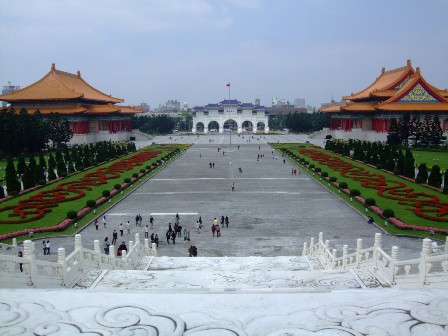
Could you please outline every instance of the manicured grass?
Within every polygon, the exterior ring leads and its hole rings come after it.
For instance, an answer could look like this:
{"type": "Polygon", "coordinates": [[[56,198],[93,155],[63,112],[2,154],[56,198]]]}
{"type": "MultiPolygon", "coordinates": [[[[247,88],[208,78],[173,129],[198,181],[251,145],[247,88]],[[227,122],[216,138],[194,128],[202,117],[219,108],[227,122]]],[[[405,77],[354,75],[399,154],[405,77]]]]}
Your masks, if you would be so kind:
{"type": "MultiPolygon", "coordinates": [[[[41,219],[26,223],[14,224],[0,224],[0,234],[8,233],[26,229],[49,226],[53,226],[59,223],[66,218],[67,212],[73,210],[78,211],[86,206],[86,201],[91,199],[95,200],[101,197],[103,190],[112,190],[115,184],[122,184],[125,178],[131,178],[133,173],[139,173],[141,169],[152,165],[159,159],[163,157],[167,154],[178,148],[182,149],[186,146],[172,145],[174,146],[151,146],[150,150],[158,149],[162,151],[158,156],[149,160],[144,162],[142,165],[134,167],[130,170],[122,172],[119,178],[107,180],[107,183],[97,186],[92,186],[92,190],[84,190],[85,195],[79,199],[61,203],[41,219]]],[[[0,207],[17,204],[19,200],[27,199],[32,195],[34,195],[41,191],[52,189],[58,184],[62,182],[67,182],[77,180],[83,177],[86,173],[95,172],[100,168],[108,167],[114,163],[137,154],[135,152],[125,156],[89,170],[76,174],[35,191],[4,202],[0,203],[0,207]]],[[[123,191],[123,196],[127,193],[132,191],[133,187],[129,187],[123,191]]],[[[9,219],[5,213],[0,213],[0,219],[9,219]]],[[[35,234],[35,237],[41,236],[49,236],[50,232],[47,233],[35,234]]],[[[75,228],[70,228],[63,234],[70,234],[71,230],[76,231],[75,228]]],[[[114,201],[119,198],[120,193],[111,198],[114,201]]],[[[78,221],[78,228],[82,225],[82,221],[78,221]]],[[[152,171],[148,174],[151,176],[156,172],[152,171]]],[[[106,202],[106,207],[111,204],[106,202]]],[[[89,215],[83,218],[89,219],[89,215]]],[[[62,233],[54,233],[59,235],[62,233]]],[[[148,177],[144,176],[144,179],[148,177]]],[[[135,183],[139,183],[137,180],[135,183]]]]}
{"type": "MultiPolygon", "coordinates": [[[[361,182],[347,177],[343,177],[339,171],[332,170],[329,166],[313,161],[310,157],[299,152],[300,147],[304,148],[304,144],[284,145],[272,145],[276,148],[286,148],[290,150],[296,155],[305,159],[317,167],[321,168],[322,172],[327,172],[329,176],[333,176],[337,178],[337,182],[346,182],[349,189],[358,189],[361,193],[361,197],[366,198],[375,198],[377,206],[383,209],[389,208],[395,211],[395,216],[407,224],[423,226],[429,227],[448,228],[448,223],[433,221],[415,215],[412,210],[412,206],[399,204],[396,200],[387,199],[379,196],[376,189],[372,189],[361,186],[361,182]]],[[[325,151],[322,149],[318,149],[328,154],[339,158],[344,161],[356,166],[364,168],[368,173],[384,175],[388,181],[397,181],[405,183],[407,187],[413,188],[415,192],[423,192],[428,194],[437,195],[442,202],[448,202],[448,196],[442,194],[422,186],[368,166],[346,158],[331,152],[325,151]]],[[[409,235],[410,230],[402,230],[389,225],[388,231],[395,233],[400,232],[409,235]]],[[[328,189],[337,189],[331,184],[328,187],[328,182],[322,182],[328,189]]],[[[350,196],[337,192],[341,197],[350,200],[350,196]]],[[[365,206],[353,200],[353,204],[360,205],[361,211],[365,206]]],[[[314,177],[320,181],[319,176],[315,173],[314,177]]],[[[316,148],[306,145],[305,148],[316,148]]],[[[294,160],[296,164],[301,165],[296,161],[294,160]]]]}
{"type": "Polygon", "coordinates": [[[435,165],[437,165],[442,169],[440,170],[445,171],[448,167],[448,152],[442,151],[444,152],[433,152],[421,150],[412,150],[416,165],[421,164],[419,163],[424,163],[428,166],[426,167],[431,167],[435,165]]]}

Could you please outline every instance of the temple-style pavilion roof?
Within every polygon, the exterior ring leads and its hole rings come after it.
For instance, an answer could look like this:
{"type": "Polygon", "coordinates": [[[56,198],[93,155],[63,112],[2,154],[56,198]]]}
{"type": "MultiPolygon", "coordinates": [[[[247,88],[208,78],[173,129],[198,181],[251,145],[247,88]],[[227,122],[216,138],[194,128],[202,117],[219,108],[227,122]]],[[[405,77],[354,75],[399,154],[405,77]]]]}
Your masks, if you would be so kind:
{"type": "Polygon", "coordinates": [[[383,70],[381,74],[374,83],[364,90],[343,98],[349,102],[342,104],[332,104],[320,109],[322,112],[333,113],[353,112],[368,113],[379,111],[390,112],[448,112],[448,90],[441,90],[429,84],[423,77],[418,67],[414,70],[409,59],[405,67],[387,71],[383,70]]]}
{"type": "Polygon", "coordinates": [[[0,95],[0,100],[9,102],[32,101],[62,101],[77,100],[94,101],[104,103],[118,103],[123,102],[123,99],[113,97],[102,92],[96,89],[83,80],[79,71],[75,74],[70,73],[57,70],[53,62],[50,72],[45,75],[42,79],[24,88],[5,95],[0,95]]]}

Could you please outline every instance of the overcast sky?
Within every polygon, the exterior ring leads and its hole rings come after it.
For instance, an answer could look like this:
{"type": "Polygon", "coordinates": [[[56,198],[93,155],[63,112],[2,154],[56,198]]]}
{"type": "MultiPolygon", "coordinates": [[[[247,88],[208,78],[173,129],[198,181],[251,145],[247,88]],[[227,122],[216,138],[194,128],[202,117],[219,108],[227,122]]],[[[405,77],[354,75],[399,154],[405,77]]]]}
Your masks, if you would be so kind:
{"type": "Polygon", "coordinates": [[[125,100],[126,104],[137,105],[144,101],[154,108],[170,99],[188,102],[190,106],[219,102],[228,96],[227,83],[231,82],[231,97],[244,102],[252,102],[258,97],[263,105],[270,106],[274,96],[292,101],[296,98],[305,98],[307,104],[318,106],[334,97],[337,101],[344,95],[364,89],[379,75],[383,66],[389,69],[404,66],[409,58],[415,66],[420,66],[423,74],[428,82],[443,89],[448,87],[448,0],[442,0],[162,0],[0,0],[0,85],[7,85],[9,80],[14,85],[27,86],[44,76],[50,69],[51,63],[55,63],[57,69],[73,73],[80,69],[83,78],[97,89],[125,100]]]}

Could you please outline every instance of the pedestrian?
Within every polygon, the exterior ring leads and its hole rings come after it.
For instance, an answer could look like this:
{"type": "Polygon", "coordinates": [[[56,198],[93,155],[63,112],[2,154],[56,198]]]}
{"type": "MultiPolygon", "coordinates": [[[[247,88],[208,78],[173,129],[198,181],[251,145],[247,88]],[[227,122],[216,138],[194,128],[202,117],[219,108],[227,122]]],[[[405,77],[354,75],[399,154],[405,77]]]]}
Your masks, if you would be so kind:
{"type": "Polygon", "coordinates": [[[109,251],[110,243],[108,241],[108,237],[106,237],[104,241],[104,251],[106,255],[109,255],[109,251]]]}
{"type": "Polygon", "coordinates": [[[152,233],[150,239],[151,239],[151,243],[152,243],[156,242],[154,240],[154,233],[152,233]]]}
{"type": "Polygon", "coordinates": [[[294,170],[294,175],[296,175],[297,174],[297,170],[295,168],[294,170]]]}
{"type": "Polygon", "coordinates": [[[123,241],[120,245],[117,250],[117,256],[122,256],[123,251],[126,251],[126,254],[128,250],[126,245],[124,241],[123,241]]]}
{"type": "Polygon", "coordinates": [[[141,214],[138,214],[139,218],[139,226],[142,226],[142,222],[143,218],[142,218],[141,214]]]}
{"type": "Polygon", "coordinates": [[[171,237],[171,231],[167,230],[166,235],[167,243],[169,246],[169,241],[171,237]]]}
{"type": "Polygon", "coordinates": [[[201,152],[200,154],[200,159],[201,157],[201,152]]]}
{"type": "Polygon", "coordinates": [[[242,173],[242,169],[243,168],[239,167],[239,172],[242,173]]]}
{"type": "Polygon", "coordinates": [[[178,213],[176,213],[176,222],[179,223],[180,217],[178,213]]]}
{"type": "Polygon", "coordinates": [[[171,233],[173,230],[170,222],[169,224],[168,231],[171,233]]]}
{"type": "Polygon", "coordinates": [[[131,225],[129,221],[128,220],[126,225],[127,235],[130,235],[131,225]]]}
{"type": "Polygon", "coordinates": [[[45,240],[42,242],[43,246],[43,254],[46,255],[47,254],[46,251],[47,251],[46,248],[45,240]]]}
{"type": "Polygon", "coordinates": [[[123,235],[124,230],[123,229],[123,225],[124,224],[120,223],[119,228],[121,238],[123,235]]]}
{"type": "MultiPolygon", "coordinates": [[[[19,266],[20,272],[23,272],[23,263],[19,263],[19,266]]],[[[23,252],[21,251],[18,252],[18,257],[23,257],[23,252]]]]}
{"type": "Polygon", "coordinates": [[[215,164],[213,161],[212,166],[214,169],[215,164]]]}
{"type": "Polygon", "coordinates": [[[177,227],[177,235],[180,239],[182,232],[182,226],[179,224],[177,227]]]}
{"type": "Polygon", "coordinates": [[[227,215],[225,218],[226,229],[227,228],[228,228],[229,223],[229,219],[227,215]]]}
{"type": "Polygon", "coordinates": [[[104,215],[102,220],[104,228],[106,228],[106,218],[104,215]]]}
{"type": "Polygon", "coordinates": [[[135,223],[137,227],[139,223],[139,218],[138,213],[135,218],[135,223]]]}
{"type": "Polygon", "coordinates": [[[144,231],[145,233],[145,238],[148,238],[149,237],[148,226],[149,225],[145,225],[144,231]]]}
{"type": "Polygon", "coordinates": [[[195,227],[197,229],[197,233],[200,233],[200,228],[199,221],[197,221],[195,227]]]}
{"type": "Polygon", "coordinates": [[[182,233],[183,239],[184,237],[184,243],[187,239],[187,229],[185,228],[183,228],[182,233]]]}
{"type": "Polygon", "coordinates": [[[218,221],[216,217],[215,217],[213,221],[213,225],[216,225],[214,226],[218,225],[218,221]]]}
{"type": "Polygon", "coordinates": [[[212,168],[212,162],[209,162],[209,167],[212,168]]]}
{"type": "Polygon", "coordinates": [[[286,162],[286,160],[284,158],[283,161],[284,165],[286,162]]]}
{"type": "Polygon", "coordinates": [[[292,176],[294,173],[294,169],[292,167],[291,174],[292,176]]]}
{"type": "Polygon", "coordinates": [[[151,229],[155,228],[154,227],[154,219],[151,215],[150,217],[150,221],[151,229]]]}
{"type": "Polygon", "coordinates": [[[114,230],[113,232],[113,236],[112,243],[110,244],[114,245],[116,243],[118,236],[118,234],[116,230],[114,230]]]}
{"type": "Polygon", "coordinates": [[[173,246],[175,243],[176,237],[177,235],[175,231],[174,230],[171,234],[171,238],[173,242],[173,246]]]}
{"type": "Polygon", "coordinates": [[[221,235],[221,231],[220,233],[221,229],[219,225],[217,225],[215,226],[216,234],[217,234],[216,237],[220,237],[221,235]]]}
{"type": "Polygon", "coordinates": [[[156,244],[157,249],[159,244],[159,239],[157,233],[154,238],[154,241],[156,244]]]}
{"type": "Polygon", "coordinates": [[[215,233],[216,229],[214,224],[212,224],[211,231],[212,229],[213,238],[215,235],[215,233]]]}
{"type": "Polygon", "coordinates": [[[222,229],[224,226],[224,220],[225,220],[224,216],[221,216],[220,222],[222,229]]]}
{"type": "Polygon", "coordinates": [[[96,218],[94,222],[94,224],[96,228],[97,231],[98,229],[98,218],[96,218]]]}
{"type": "Polygon", "coordinates": [[[50,242],[51,241],[47,240],[46,245],[46,249],[47,255],[50,255],[50,242]]]}
{"type": "Polygon", "coordinates": [[[198,222],[199,220],[200,229],[202,229],[202,223],[203,225],[202,220],[201,216],[200,215],[198,222]]]}

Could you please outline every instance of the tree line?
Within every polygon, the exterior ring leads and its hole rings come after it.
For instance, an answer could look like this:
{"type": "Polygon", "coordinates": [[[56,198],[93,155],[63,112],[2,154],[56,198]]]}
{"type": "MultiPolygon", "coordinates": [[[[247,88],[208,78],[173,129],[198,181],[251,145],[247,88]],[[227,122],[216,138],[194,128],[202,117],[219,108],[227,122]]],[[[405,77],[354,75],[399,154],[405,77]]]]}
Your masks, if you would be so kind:
{"type": "Polygon", "coordinates": [[[18,113],[12,108],[5,109],[0,110],[0,157],[17,156],[22,153],[33,154],[38,153],[48,148],[51,143],[55,148],[69,142],[73,135],[68,121],[64,119],[57,113],[53,113],[43,116],[38,110],[33,114],[28,114],[26,109],[21,109],[18,113]]]}
{"type": "MultiPolygon", "coordinates": [[[[34,155],[29,156],[27,163],[23,154],[19,158],[16,166],[11,158],[8,159],[5,174],[5,184],[8,195],[14,195],[23,190],[31,188],[37,185],[43,185],[50,181],[60,177],[64,177],[77,171],[81,171],[88,167],[113,159],[136,150],[135,143],[122,144],[109,141],[104,141],[95,143],[82,145],[76,145],[70,148],[66,147],[57,147],[54,152],[49,153],[47,160],[43,153],[39,153],[37,162],[34,155]]],[[[5,197],[4,189],[0,186],[0,199],[5,197]]]]}
{"type": "Polygon", "coordinates": [[[411,145],[414,147],[437,147],[447,138],[443,136],[443,132],[439,118],[436,115],[431,118],[428,114],[422,118],[417,114],[411,117],[409,113],[404,113],[399,120],[391,119],[391,122],[387,138],[387,144],[397,146],[401,145],[407,147],[411,145]]]}
{"type": "Polygon", "coordinates": [[[270,121],[272,117],[274,122],[270,123],[274,129],[280,129],[287,128],[292,131],[297,133],[302,132],[309,133],[318,131],[329,126],[330,117],[328,113],[316,112],[312,113],[291,113],[285,116],[275,116],[270,117],[270,121]],[[275,123],[274,120],[278,119],[279,121],[284,120],[284,126],[280,123],[275,123]]]}

